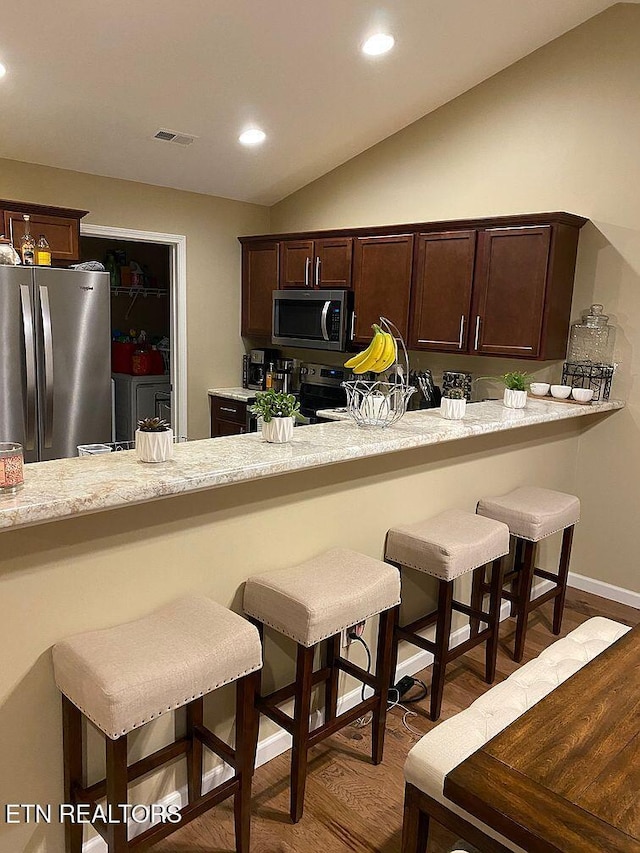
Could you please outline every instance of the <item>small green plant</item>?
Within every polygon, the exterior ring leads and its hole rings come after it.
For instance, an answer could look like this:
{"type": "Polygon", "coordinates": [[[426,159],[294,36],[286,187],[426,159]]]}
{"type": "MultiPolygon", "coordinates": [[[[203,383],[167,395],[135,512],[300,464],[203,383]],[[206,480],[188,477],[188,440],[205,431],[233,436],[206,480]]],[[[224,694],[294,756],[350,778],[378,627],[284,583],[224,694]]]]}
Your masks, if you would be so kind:
{"type": "Polygon", "coordinates": [[[452,399],[467,399],[464,390],[465,389],[453,387],[446,390],[443,395],[445,398],[452,399]]]}
{"type": "Polygon", "coordinates": [[[280,418],[293,417],[301,421],[303,418],[299,411],[300,405],[294,395],[280,392],[271,389],[264,392],[258,392],[256,395],[256,402],[252,405],[250,409],[252,413],[261,417],[265,423],[269,423],[273,418],[280,418]]]}
{"type": "Polygon", "coordinates": [[[164,432],[170,430],[170,425],[164,419],[156,417],[151,418],[146,418],[138,421],[138,429],[142,432],[164,432]]]}
{"type": "Polygon", "coordinates": [[[525,372],[517,371],[513,371],[497,376],[484,376],[480,377],[475,381],[484,380],[502,382],[507,389],[511,390],[526,391],[529,383],[535,379],[533,375],[525,372]]]}

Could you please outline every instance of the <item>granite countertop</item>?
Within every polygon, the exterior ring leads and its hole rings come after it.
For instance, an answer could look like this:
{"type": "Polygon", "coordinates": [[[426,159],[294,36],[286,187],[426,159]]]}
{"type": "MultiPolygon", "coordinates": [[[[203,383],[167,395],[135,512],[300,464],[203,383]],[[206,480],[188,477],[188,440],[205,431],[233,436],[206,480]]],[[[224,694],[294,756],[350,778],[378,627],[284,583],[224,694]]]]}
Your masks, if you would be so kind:
{"type": "Polygon", "coordinates": [[[349,420],[295,428],[293,442],[280,445],[266,443],[258,433],[176,444],[174,459],[167,463],[147,464],[138,461],[134,451],[130,451],[36,463],[25,466],[25,485],[17,495],[0,497],[0,529],[8,529],[43,523],[196,491],[352,460],[544,423],[600,414],[622,408],[625,403],[610,401],[584,406],[529,400],[525,410],[512,410],[495,401],[478,403],[468,408],[464,421],[451,421],[441,418],[437,409],[408,413],[399,423],[388,429],[360,429],[349,420]]]}
{"type": "Polygon", "coordinates": [[[245,402],[253,401],[256,396],[256,391],[234,386],[233,388],[226,388],[208,389],[208,396],[218,396],[238,401],[245,402]]]}

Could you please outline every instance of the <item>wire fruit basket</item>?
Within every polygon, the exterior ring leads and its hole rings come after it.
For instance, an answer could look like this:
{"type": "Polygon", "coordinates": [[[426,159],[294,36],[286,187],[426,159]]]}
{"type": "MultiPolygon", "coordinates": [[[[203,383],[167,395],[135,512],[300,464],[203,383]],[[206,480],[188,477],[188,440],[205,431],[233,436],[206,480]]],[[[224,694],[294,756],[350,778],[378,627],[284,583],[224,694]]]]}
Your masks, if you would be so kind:
{"type": "Polygon", "coordinates": [[[361,379],[349,380],[342,383],[347,395],[347,412],[359,427],[369,427],[386,428],[398,422],[406,413],[408,401],[416,389],[408,383],[409,371],[409,359],[405,343],[401,334],[395,325],[385,317],[380,317],[380,327],[394,338],[396,347],[396,357],[393,364],[383,373],[388,374],[393,371],[386,380],[369,380],[361,379]],[[404,357],[404,365],[400,364],[398,358],[398,342],[404,357]]]}

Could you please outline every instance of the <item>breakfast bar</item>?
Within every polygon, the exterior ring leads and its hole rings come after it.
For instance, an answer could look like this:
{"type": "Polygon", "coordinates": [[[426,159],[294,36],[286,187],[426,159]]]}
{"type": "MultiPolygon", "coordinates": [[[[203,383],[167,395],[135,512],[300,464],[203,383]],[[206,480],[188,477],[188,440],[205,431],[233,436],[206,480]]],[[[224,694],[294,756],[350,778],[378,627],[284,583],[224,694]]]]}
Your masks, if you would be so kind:
{"type": "MultiPolygon", "coordinates": [[[[436,410],[410,413],[390,429],[361,429],[346,421],[296,428],[291,444],[269,445],[255,434],[177,444],[171,463],[142,464],[131,451],[26,465],[24,487],[18,494],[0,498],[0,755],[0,799],[5,803],[62,803],[61,703],[53,678],[51,647],[62,639],[83,631],[116,625],[145,615],[185,594],[203,595],[240,613],[244,581],[253,574],[294,565],[335,546],[382,559],[386,531],[395,524],[409,522],[455,507],[473,512],[480,495],[502,493],[525,483],[574,492],[578,446],[583,435],[597,429],[606,440],[612,422],[627,415],[621,402],[609,401],[586,406],[531,400],[523,411],[508,410],[495,400],[471,405],[463,422],[444,421],[436,410]]],[[[6,850],[62,850],[61,825],[20,823],[5,826],[6,850]]],[[[130,739],[130,757],[133,761],[173,740],[173,723],[169,713],[130,739]]],[[[293,646],[267,639],[269,664],[263,679],[265,691],[283,686],[291,674],[293,646]]],[[[180,763],[136,791],[136,802],[175,797],[186,781],[180,763]]],[[[220,737],[228,737],[232,729],[231,694],[227,700],[205,709],[205,723],[220,737]]],[[[269,720],[262,723],[258,759],[263,762],[289,746],[269,720]]],[[[423,584],[408,584],[404,596],[409,618],[433,598],[434,588],[426,577],[423,584]]],[[[101,777],[101,745],[89,740],[88,783],[101,777]]],[[[577,525],[574,564],[579,572],[583,533],[577,525]]],[[[541,549],[542,566],[558,561],[554,547],[541,549]]],[[[339,684],[343,701],[350,702],[351,681],[339,684]]],[[[217,764],[204,768],[213,781],[217,764]]],[[[353,649],[354,661],[362,665],[358,649],[353,649]]]]}

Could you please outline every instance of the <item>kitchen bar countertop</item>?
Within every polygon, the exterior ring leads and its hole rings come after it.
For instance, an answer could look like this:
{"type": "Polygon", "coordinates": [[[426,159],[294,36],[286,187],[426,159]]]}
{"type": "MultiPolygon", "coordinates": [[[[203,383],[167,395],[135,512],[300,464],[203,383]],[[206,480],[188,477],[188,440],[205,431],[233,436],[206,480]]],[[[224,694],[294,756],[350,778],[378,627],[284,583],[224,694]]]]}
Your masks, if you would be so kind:
{"type": "Polygon", "coordinates": [[[296,428],[290,444],[269,444],[257,433],[176,444],[174,459],[168,463],[146,464],[138,461],[134,451],[130,451],[37,463],[25,466],[25,485],[17,495],[0,497],[0,529],[24,527],[178,495],[317,467],[550,422],[601,414],[623,408],[624,402],[610,401],[588,405],[576,405],[529,400],[525,410],[512,410],[495,401],[478,403],[468,408],[464,421],[452,421],[441,418],[437,409],[411,412],[389,429],[363,429],[344,421],[296,428]]]}

